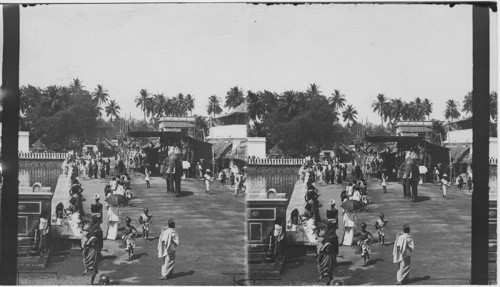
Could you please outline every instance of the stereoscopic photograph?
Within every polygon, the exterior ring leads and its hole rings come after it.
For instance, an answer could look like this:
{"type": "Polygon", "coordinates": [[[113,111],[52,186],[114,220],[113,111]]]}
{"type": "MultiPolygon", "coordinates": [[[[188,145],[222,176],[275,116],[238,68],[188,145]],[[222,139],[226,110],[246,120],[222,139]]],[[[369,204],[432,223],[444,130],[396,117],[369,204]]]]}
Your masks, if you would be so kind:
{"type": "Polygon", "coordinates": [[[1,15],[2,90],[1,103],[0,284],[12,285],[443,285],[496,284],[498,23],[496,3],[469,4],[379,3],[239,3],[4,4],[1,15]]]}

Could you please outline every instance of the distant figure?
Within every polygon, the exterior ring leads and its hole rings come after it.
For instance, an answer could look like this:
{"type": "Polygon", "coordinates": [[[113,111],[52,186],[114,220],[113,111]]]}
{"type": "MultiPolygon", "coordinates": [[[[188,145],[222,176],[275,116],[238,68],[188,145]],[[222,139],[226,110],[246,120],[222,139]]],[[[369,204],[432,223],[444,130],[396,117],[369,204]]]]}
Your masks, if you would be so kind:
{"type": "Polygon", "coordinates": [[[463,190],[464,181],[462,176],[459,176],[458,179],[458,187],[461,193],[463,190]]]}
{"type": "Polygon", "coordinates": [[[143,212],[139,218],[139,223],[142,225],[142,229],[143,233],[142,233],[144,240],[146,240],[147,241],[149,237],[149,231],[150,225],[152,222],[152,215],[148,213],[148,208],[144,208],[143,211],[143,212]]]}
{"type": "Polygon", "coordinates": [[[279,260],[283,258],[284,254],[283,250],[284,246],[284,241],[285,235],[282,224],[282,220],[278,218],[275,222],[273,234],[274,242],[274,256],[275,260],[279,260]]]}
{"type": "Polygon", "coordinates": [[[98,218],[99,218],[99,221],[102,225],[103,211],[103,205],[99,202],[100,200],[100,196],[99,194],[95,194],[94,196],[95,202],[94,204],[91,204],[91,213],[98,218]]]}
{"type": "Polygon", "coordinates": [[[210,184],[213,180],[213,178],[210,174],[210,170],[208,168],[205,173],[204,178],[206,190],[206,194],[209,195],[210,193],[210,184]]]}
{"type": "Polygon", "coordinates": [[[203,178],[202,166],[200,162],[198,162],[197,165],[197,178],[199,179],[203,178]]]}
{"type": "Polygon", "coordinates": [[[191,167],[191,163],[190,165],[189,161],[185,160],[183,162],[182,160],[182,165],[184,173],[184,178],[189,178],[189,170],[191,167]]]}
{"type": "Polygon", "coordinates": [[[175,230],[175,222],[171,218],[168,222],[168,229],[162,231],[158,241],[158,257],[163,259],[163,264],[161,270],[161,275],[160,280],[166,280],[172,278],[175,265],[175,253],[177,248],[179,244],[179,238],[175,230]]]}
{"type": "Polygon", "coordinates": [[[382,213],[379,214],[379,218],[375,223],[375,228],[377,229],[378,233],[379,240],[379,244],[385,246],[385,229],[388,228],[387,223],[388,225],[388,221],[386,220],[384,220],[384,214],[382,213]]]}
{"type": "Polygon", "coordinates": [[[411,256],[414,250],[414,242],[410,234],[410,228],[408,224],[403,225],[403,234],[398,236],[395,241],[394,245],[393,254],[393,263],[399,263],[399,269],[397,273],[397,285],[403,285],[409,277],[410,266],[411,262],[411,256]]]}
{"type": "Polygon", "coordinates": [[[38,230],[39,237],[39,249],[40,253],[44,253],[48,251],[49,246],[48,239],[48,234],[50,229],[49,225],[48,214],[47,210],[42,210],[40,217],[40,219],[37,226],[38,230]]]}
{"type": "Polygon", "coordinates": [[[234,172],[231,172],[230,176],[231,188],[234,188],[235,186],[235,176],[234,172]]]}
{"type": "Polygon", "coordinates": [[[443,195],[442,195],[445,200],[447,197],[447,191],[451,184],[450,183],[448,179],[448,178],[447,174],[443,174],[443,178],[441,180],[442,189],[443,195]]]}
{"type": "Polygon", "coordinates": [[[419,168],[420,177],[420,181],[419,184],[423,184],[426,183],[426,175],[428,171],[427,167],[424,165],[420,165],[419,168]]]}
{"type": "Polygon", "coordinates": [[[150,188],[150,180],[151,172],[148,165],[146,165],[145,170],[145,176],[144,180],[145,178],[147,188],[150,188]]]}
{"type": "Polygon", "coordinates": [[[382,173],[381,178],[381,185],[383,189],[384,193],[387,193],[387,188],[388,182],[387,184],[388,178],[385,174],[386,173],[382,173]]]}
{"type": "Polygon", "coordinates": [[[329,223],[330,221],[333,225],[335,230],[339,229],[338,228],[338,211],[335,207],[336,203],[334,199],[331,199],[329,202],[331,209],[329,210],[327,210],[327,218],[329,223]]]}

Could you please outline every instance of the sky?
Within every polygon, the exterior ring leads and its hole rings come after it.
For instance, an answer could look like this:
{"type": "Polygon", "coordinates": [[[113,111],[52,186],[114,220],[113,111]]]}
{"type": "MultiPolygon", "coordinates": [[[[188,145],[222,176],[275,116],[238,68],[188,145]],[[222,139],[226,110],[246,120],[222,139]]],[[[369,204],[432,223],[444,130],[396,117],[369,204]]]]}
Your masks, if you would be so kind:
{"type": "MultiPolygon", "coordinates": [[[[179,93],[190,94],[195,98],[195,114],[206,115],[207,98],[214,94],[224,99],[228,90],[237,85],[245,91],[261,91],[265,89],[279,93],[289,90],[305,91],[311,83],[316,83],[325,96],[330,96],[336,88],[346,95],[347,103],[358,109],[358,120],[380,123],[380,117],[370,107],[379,92],[390,98],[399,98],[409,101],[417,97],[430,99],[433,103],[431,118],[444,119],[445,100],[457,99],[462,107],[463,96],[472,89],[472,6],[458,5],[452,8],[445,5],[377,5],[370,4],[344,5],[266,5],[203,3],[204,4],[49,5],[21,8],[21,35],[20,84],[44,87],[51,85],[69,85],[73,78],[79,78],[87,90],[93,90],[100,83],[121,107],[121,115],[143,118],[142,111],[135,106],[134,100],[142,88],[153,94],[160,93],[170,97],[179,93]]],[[[497,62],[498,24],[496,14],[491,13],[492,56],[491,89],[496,91],[498,75],[497,62]]]]}

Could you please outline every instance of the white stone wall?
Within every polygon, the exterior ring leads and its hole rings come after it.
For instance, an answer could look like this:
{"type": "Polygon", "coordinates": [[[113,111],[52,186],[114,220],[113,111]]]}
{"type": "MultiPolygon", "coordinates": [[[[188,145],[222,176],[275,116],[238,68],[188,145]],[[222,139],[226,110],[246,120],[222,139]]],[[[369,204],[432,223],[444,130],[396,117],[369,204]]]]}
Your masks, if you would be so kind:
{"type": "Polygon", "coordinates": [[[247,126],[245,125],[228,125],[224,126],[220,126],[212,127],[210,129],[210,133],[208,138],[214,139],[231,138],[246,138],[247,136],[247,126]]]}
{"type": "Polygon", "coordinates": [[[266,138],[260,137],[253,137],[247,139],[247,156],[251,156],[250,157],[254,156],[260,158],[266,158],[266,138]]]}
{"type": "Polygon", "coordinates": [[[29,132],[27,131],[20,131],[19,134],[18,151],[23,152],[29,152],[29,132]]]}
{"type": "Polygon", "coordinates": [[[450,131],[448,134],[447,141],[446,139],[446,144],[449,143],[453,144],[456,143],[472,143],[473,135],[472,129],[463,129],[465,130],[460,130],[450,131]]]}

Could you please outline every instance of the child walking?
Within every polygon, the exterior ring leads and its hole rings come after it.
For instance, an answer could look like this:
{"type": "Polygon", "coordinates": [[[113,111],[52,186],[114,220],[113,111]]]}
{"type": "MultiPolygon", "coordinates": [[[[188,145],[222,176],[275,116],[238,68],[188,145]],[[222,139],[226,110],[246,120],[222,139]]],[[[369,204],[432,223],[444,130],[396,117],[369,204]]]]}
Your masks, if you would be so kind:
{"type": "Polygon", "coordinates": [[[385,220],[384,218],[384,214],[382,213],[379,214],[379,218],[375,223],[375,228],[376,228],[378,232],[379,242],[382,246],[385,246],[385,229],[388,228],[388,220],[385,220]]]}
{"type": "Polygon", "coordinates": [[[137,231],[135,227],[131,225],[131,220],[130,216],[125,218],[126,225],[123,229],[123,234],[122,239],[124,242],[126,247],[125,250],[128,254],[128,260],[130,261],[132,257],[134,254],[135,241],[134,240],[137,233],[137,231]]]}
{"type": "Polygon", "coordinates": [[[213,180],[213,178],[210,174],[210,169],[207,169],[205,174],[204,177],[206,190],[206,194],[209,195],[210,193],[210,184],[213,180]]]}
{"type": "Polygon", "coordinates": [[[361,251],[361,256],[363,257],[364,261],[363,267],[367,267],[367,259],[369,259],[369,256],[371,252],[370,243],[373,238],[372,234],[368,231],[366,229],[366,223],[362,222],[361,225],[361,230],[360,234],[358,238],[358,243],[360,247],[361,251]]]}
{"type": "Polygon", "coordinates": [[[387,184],[388,177],[384,174],[386,173],[383,173],[381,178],[382,180],[381,184],[383,189],[383,192],[386,193],[387,193],[387,188],[388,182],[387,184]]]}
{"type": "Polygon", "coordinates": [[[149,229],[150,225],[152,222],[152,215],[148,213],[148,208],[144,208],[143,211],[143,212],[139,218],[139,222],[142,226],[143,238],[147,241],[149,237],[149,229]]]}
{"type": "Polygon", "coordinates": [[[145,169],[145,179],[147,188],[150,188],[150,179],[151,171],[149,170],[149,166],[146,166],[145,169]]]}
{"type": "Polygon", "coordinates": [[[443,178],[441,179],[441,183],[442,187],[443,195],[442,195],[445,200],[447,196],[447,194],[448,187],[452,186],[451,185],[449,181],[448,182],[448,178],[447,174],[443,174],[443,178]]]}

